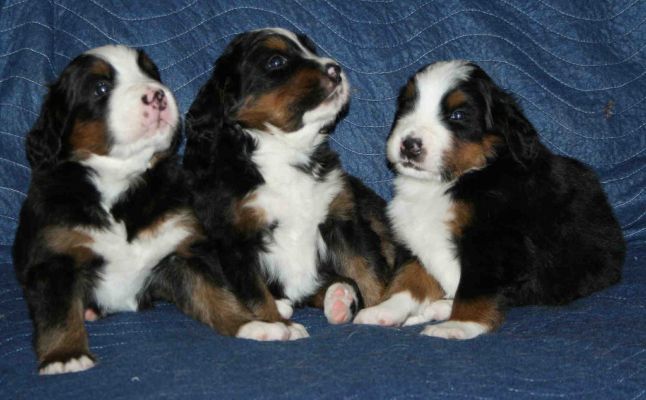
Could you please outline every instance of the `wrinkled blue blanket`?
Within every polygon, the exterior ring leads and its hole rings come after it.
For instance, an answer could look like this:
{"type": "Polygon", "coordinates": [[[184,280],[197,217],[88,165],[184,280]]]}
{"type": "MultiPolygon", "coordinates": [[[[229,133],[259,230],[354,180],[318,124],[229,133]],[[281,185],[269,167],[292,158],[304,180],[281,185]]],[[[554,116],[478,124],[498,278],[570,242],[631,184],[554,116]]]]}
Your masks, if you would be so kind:
{"type": "Polygon", "coordinates": [[[166,0],[153,2],[116,0],[64,1],[0,0],[0,398],[207,398],[529,398],[646,399],[646,119],[646,2],[642,0],[573,1],[363,0],[228,1],[166,0]],[[417,336],[420,328],[388,329],[359,326],[328,326],[319,310],[300,310],[294,319],[306,325],[312,338],[292,343],[258,343],[222,337],[177,312],[172,305],[162,304],[150,312],[117,315],[89,324],[91,350],[101,359],[97,367],[80,374],[40,378],[35,373],[36,361],[30,346],[31,327],[21,292],[14,278],[9,250],[30,174],[24,155],[24,136],[36,118],[46,86],[74,56],[87,49],[110,42],[144,48],[159,65],[164,81],[174,90],[183,112],[208,76],[213,62],[227,42],[238,32],[268,26],[280,26],[309,34],[321,52],[339,60],[354,86],[351,111],[331,139],[346,168],[388,199],[392,177],[385,164],[384,144],[393,116],[397,91],[409,75],[428,62],[450,58],[468,58],[482,65],[500,85],[514,92],[547,145],[555,151],[585,160],[598,171],[626,234],[630,248],[622,284],[563,308],[515,308],[500,331],[468,342],[445,341],[417,336]]]}

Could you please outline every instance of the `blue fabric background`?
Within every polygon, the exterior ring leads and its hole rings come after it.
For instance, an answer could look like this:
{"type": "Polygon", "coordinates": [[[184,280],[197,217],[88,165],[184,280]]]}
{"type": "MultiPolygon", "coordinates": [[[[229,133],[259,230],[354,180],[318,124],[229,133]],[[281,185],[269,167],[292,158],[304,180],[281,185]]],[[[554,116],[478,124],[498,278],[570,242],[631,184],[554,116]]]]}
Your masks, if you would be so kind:
{"type": "Polygon", "coordinates": [[[443,0],[235,1],[48,1],[0,0],[0,399],[9,398],[213,398],[526,398],[646,399],[646,33],[646,2],[642,0],[575,1],[443,0]],[[468,58],[481,64],[501,86],[514,92],[550,149],[586,161],[599,173],[627,237],[630,248],[622,284],[563,308],[528,307],[513,310],[501,331],[469,342],[449,342],[417,336],[420,328],[390,329],[355,326],[329,327],[319,310],[299,310],[295,318],[309,329],[312,338],[292,343],[257,343],[222,337],[177,312],[172,305],[162,304],[150,312],[116,315],[88,325],[92,350],[101,362],[88,372],[58,377],[37,377],[30,343],[31,327],[21,293],[14,279],[9,249],[17,223],[17,214],[29,182],[29,170],[24,155],[24,136],[36,118],[46,86],[74,56],[92,47],[114,42],[144,48],[159,65],[164,81],[174,90],[183,113],[210,73],[213,61],[234,34],[266,26],[280,26],[309,34],[322,53],[339,60],[354,86],[351,111],[331,139],[347,169],[389,199],[392,177],[385,165],[384,142],[392,120],[398,89],[414,71],[427,63],[446,58],[468,58]]]}

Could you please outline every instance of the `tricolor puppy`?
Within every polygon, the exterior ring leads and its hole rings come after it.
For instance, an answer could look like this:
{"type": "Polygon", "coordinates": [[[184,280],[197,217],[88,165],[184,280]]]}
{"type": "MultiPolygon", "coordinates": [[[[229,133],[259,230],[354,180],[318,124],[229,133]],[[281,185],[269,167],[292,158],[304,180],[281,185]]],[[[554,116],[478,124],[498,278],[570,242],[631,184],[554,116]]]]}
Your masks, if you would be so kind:
{"type": "Polygon", "coordinates": [[[291,317],[293,305],[309,303],[323,308],[330,323],[347,323],[362,304],[373,305],[380,298],[396,253],[386,223],[385,202],[355,179],[342,172],[337,154],[329,148],[328,135],[349,101],[349,86],[345,75],[335,60],[318,56],[309,38],[283,29],[263,29],[242,34],[234,39],[216,62],[212,76],[199,92],[187,115],[187,143],[184,164],[190,175],[197,213],[212,243],[223,250],[223,265],[242,300],[262,319],[279,321],[291,317]]]}
{"type": "Polygon", "coordinates": [[[73,60],[50,89],[36,124],[27,136],[27,156],[32,168],[31,186],[21,212],[13,253],[17,277],[23,288],[35,329],[34,342],[41,375],[78,371],[93,367],[95,359],[89,351],[84,319],[94,319],[105,313],[136,310],[157,297],[173,301],[185,312],[225,334],[258,339],[289,338],[286,325],[260,322],[227,290],[215,255],[200,248],[201,229],[192,212],[180,165],[175,154],[179,140],[178,110],[172,94],[160,81],[158,69],[143,52],[120,46],[106,46],[91,50],[73,60]]]}
{"type": "Polygon", "coordinates": [[[555,155],[540,142],[537,133],[512,97],[496,86],[483,70],[474,64],[462,61],[435,63],[419,71],[402,90],[395,122],[387,146],[387,155],[398,175],[395,181],[395,196],[389,207],[389,217],[397,236],[421,261],[426,270],[403,268],[395,279],[422,282],[426,273],[438,280],[450,301],[433,302],[434,298],[418,296],[404,285],[398,294],[357,316],[358,323],[415,323],[448,318],[446,322],[428,326],[422,334],[446,338],[468,339],[493,330],[502,323],[504,307],[534,304],[560,305],[616,283],[620,278],[625,251],[622,233],[600,184],[592,170],[576,160],[555,155]]]}

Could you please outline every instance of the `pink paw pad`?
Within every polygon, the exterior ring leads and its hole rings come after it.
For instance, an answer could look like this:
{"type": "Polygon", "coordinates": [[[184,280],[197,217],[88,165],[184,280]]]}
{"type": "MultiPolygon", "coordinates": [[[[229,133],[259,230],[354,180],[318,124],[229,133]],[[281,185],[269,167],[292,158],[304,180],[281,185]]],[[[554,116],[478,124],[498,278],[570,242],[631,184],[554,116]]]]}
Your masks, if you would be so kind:
{"type": "Polygon", "coordinates": [[[350,321],[353,315],[352,308],[353,304],[356,304],[358,300],[355,291],[350,285],[343,283],[335,283],[328,288],[324,302],[324,312],[329,322],[333,324],[342,324],[350,321]]]}

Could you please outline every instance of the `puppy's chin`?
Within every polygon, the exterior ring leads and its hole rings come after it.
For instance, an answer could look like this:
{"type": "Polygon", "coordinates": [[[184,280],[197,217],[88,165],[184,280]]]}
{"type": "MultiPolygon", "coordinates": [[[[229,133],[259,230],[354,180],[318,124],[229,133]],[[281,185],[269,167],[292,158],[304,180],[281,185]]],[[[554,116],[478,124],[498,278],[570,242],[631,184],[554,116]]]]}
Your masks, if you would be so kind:
{"type": "Polygon", "coordinates": [[[303,114],[302,120],[304,126],[311,125],[318,125],[325,126],[335,122],[347,107],[349,102],[350,87],[344,74],[342,74],[342,82],[330,93],[326,99],[321,102],[317,107],[303,114]]]}
{"type": "Polygon", "coordinates": [[[125,159],[135,156],[142,156],[146,153],[151,159],[154,154],[163,152],[169,149],[171,145],[175,131],[175,127],[165,123],[152,133],[143,134],[138,139],[125,143],[115,143],[112,147],[109,156],[114,158],[125,159]]]}
{"type": "Polygon", "coordinates": [[[440,172],[430,171],[424,169],[418,165],[413,162],[401,160],[397,162],[392,164],[394,168],[399,175],[405,176],[421,180],[424,180],[434,182],[443,182],[444,180],[440,172]]]}

